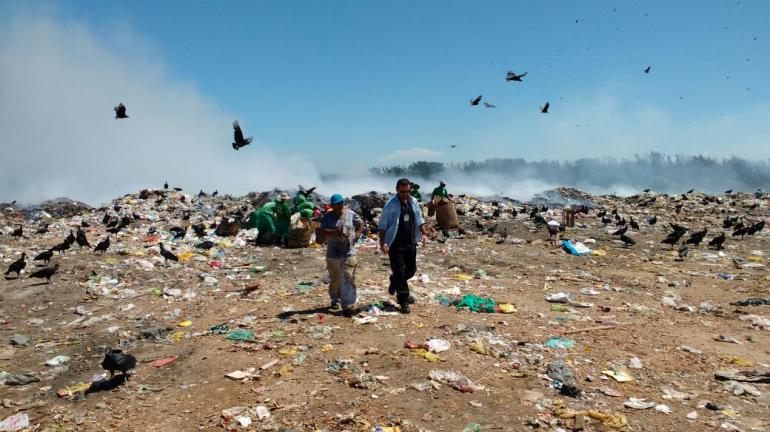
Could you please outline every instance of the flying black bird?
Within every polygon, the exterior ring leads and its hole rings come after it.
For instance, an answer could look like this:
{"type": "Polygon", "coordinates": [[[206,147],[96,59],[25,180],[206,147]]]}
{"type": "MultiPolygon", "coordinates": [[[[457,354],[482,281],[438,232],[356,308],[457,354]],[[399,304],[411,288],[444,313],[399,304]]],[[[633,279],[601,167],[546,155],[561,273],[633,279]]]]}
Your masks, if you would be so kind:
{"type": "Polygon", "coordinates": [[[170,251],[166,249],[165,248],[163,244],[164,243],[159,243],[160,251],[161,255],[164,257],[166,265],[167,265],[169,260],[173,261],[178,262],[178,257],[170,251]]]}
{"type": "Polygon", "coordinates": [[[129,118],[129,117],[126,113],[126,108],[123,103],[119,103],[119,105],[114,108],[115,114],[115,118],[118,119],[122,119],[129,118]]]}
{"type": "Polygon", "coordinates": [[[448,147],[452,148],[456,148],[458,146],[456,145],[451,145],[448,147]]]}
{"type": "Polygon", "coordinates": [[[522,82],[522,78],[526,76],[528,72],[524,72],[523,74],[518,75],[514,72],[512,71],[508,71],[506,75],[506,81],[513,81],[522,82]]]}
{"type": "Polygon", "coordinates": [[[173,190],[178,191],[176,192],[181,192],[183,189],[179,187],[173,187],[173,190]]]}
{"type": "Polygon", "coordinates": [[[79,226],[77,229],[76,241],[80,248],[84,246],[91,248],[91,246],[89,243],[85,233],[79,226]]]}
{"type": "Polygon", "coordinates": [[[691,189],[687,191],[686,194],[690,194],[694,192],[694,189],[691,189]]]}
{"type": "Polygon", "coordinates": [[[650,192],[651,189],[649,188],[645,189],[644,188],[643,192],[646,193],[650,192]]]}
{"type": "Polygon", "coordinates": [[[486,109],[487,108],[495,108],[497,107],[493,104],[485,102],[483,102],[483,103],[486,109]]]}
{"type": "Polygon", "coordinates": [[[59,268],[59,264],[58,263],[51,267],[45,267],[30,274],[30,278],[46,279],[48,284],[50,283],[51,277],[57,272],[59,268]]]}
{"type": "Polygon", "coordinates": [[[650,72],[651,68],[651,66],[647,66],[644,70],[645,71],[643,72],[648,74],[650,72]]]}
{"type": "Polygon", "coordinates": [[[628,228],[628,226],[624,226],[624,227],[619,229],[612,233],[612,235],[623,235],[627,232],[628,228]]]}
{"type": "Polygon", "coordinates": [[[728,194],[730,194],[734,191],[731,189],[727,190],[723,193],[728,194]]]}
{"type": "Polygon", "coordinates": [[[482,95],[480,95],[474,99],[471,100],[470,103],[471,106],[476,106],[480,103],[482,99],[482,95]]]}
{"type": "Polygon", "coordinates": [[[543,113],[548,113],[549,107],[550,107],[550,103],[548,102],[546,102],[544,106],[540,107],[540,112],[543,113]]]}
{"type": "Polygon", "coordinates": [[[133,369],[136,365],[136,358],[129,354],[124,354],[121,349],[113,349],[107,348],[103,359],[101,363],[102,368],[110,372],[110,379],[114,376],[115,371],[119,371],[128,379],[129,374],[127,372],[133,369]]]}
{"type": "Polygon", "coordinates": [[[45,264],[48,264],[53,255],[53,251],[49,249],[42,252],[36,256],[33,260],[34,261],[44,261],[45,264]]]}
{"type": "Polygon", "coordinates": [[[634,220],[633,217],[631,217],[629,223],[632,229],[637,230],[641,229],[637,221],[634,220]]]}
{"type": "Polygon", "coordinates": [[[13,231],[12,236],[18,238],[23,237],[23,226],[20,224],[18,228],[13,231]]]}
{"type": "Polygon", "coordinates": [[[657,216],[653,215],[655,216],[650,217],[647,221],[648,224],[651,225],[655,225],[657,221],[657,216]]]}
{"type": "Polygon", "coordinates": [[[724,249],[723,248],[722,244],[723,244],[726,238],[726,236],[724,232],[721,233],[716,237],[709,241],[708,246],[710,247],[714,247],[718,250],[724,249]]]}
{"type": "Polygon", "coordinates": [[[94,252],[102,252],[102,253],[106,252],[110,245],[110,236],[108,235],[105,239],[99,242],[94,249],[94,252]]]}
{"type": "Polygon", "coordinates": [[[685,242],[684,241],[678,250],[678,255],[681,260],[685,260],[683,259],[688,256],[689,248],[687,247],[685,242]]]}
{"type": "Polygon", "coordinates": [[[628,246],[633,245],[636,243],[635,240],[628,236],[624,234],[623,233],[620,237],[620,239],[624,244],[624,246],[628,246]]]}
{"type": "Polygon", "coordinates": [[[694,231],[686,241],[686,244],[691,244],[695,246],[697,246],[700,244],[707,233],[707,228],[704,228],[703,230],[695,232],[694,231]]]}
{"type": "Polygon", "coordinates": [[[234,137],[234,141],[232,144],[233,149],[237,150],[248,145],[253,141],[253,137],[244,138],[244,136],[240,126],[237,120],[233,121],[234,137]]]}
{"type": "Polygon", "coordinates": [[[19,259],[11,263],[9,267],[5,273],[5,277],[6,276],[13,272],[17,274],[17,279],[20,275],[20,271],[27,266],[25,260],[27,254],[22,253],[19,259]]]}

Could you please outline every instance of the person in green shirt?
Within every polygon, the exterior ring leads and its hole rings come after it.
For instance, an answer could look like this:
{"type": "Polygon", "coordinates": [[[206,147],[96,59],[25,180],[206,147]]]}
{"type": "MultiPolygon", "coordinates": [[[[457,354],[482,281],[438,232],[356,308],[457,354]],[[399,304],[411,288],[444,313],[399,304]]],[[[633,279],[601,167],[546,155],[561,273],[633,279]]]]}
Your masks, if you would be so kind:
{"type": "Polygon", "coordinates": [[[276,235],[282,245],[285,245],[288,241],[290,233],[292,209],[291,208],[289,193],[282,192],[279,196],[278,200],[276,202],[275,212],[276,218],[276,235]]]}
{"type": "Polygon", "coordinates": [[[258,245],[272,245],[275,241],[276,230],[275,219],[275,211],[277,203],[276,201],[272,201],[265,204],[261,207],[253,211],[249,218],[248,223],[249,228],[257,228],[258,234],[256,241],[258,245]]]}
{"type": "Polygon", "coordinates": [[[437,198],[441,199],[444,198],[448,198],[448,193],[446,187],[445,188],[446,184],[443,180],[441,180],[438,187],[435,188],[432,193],[431,198],[431,199],[435,199],[437,198]]]}
{"type": "Polygon", "coordinates": [[[410,193],[410,195],[416,199],[420,204],[423,200],[423,196],[419,190],[420,186],[417,184],[413,184],[410,193]]]}

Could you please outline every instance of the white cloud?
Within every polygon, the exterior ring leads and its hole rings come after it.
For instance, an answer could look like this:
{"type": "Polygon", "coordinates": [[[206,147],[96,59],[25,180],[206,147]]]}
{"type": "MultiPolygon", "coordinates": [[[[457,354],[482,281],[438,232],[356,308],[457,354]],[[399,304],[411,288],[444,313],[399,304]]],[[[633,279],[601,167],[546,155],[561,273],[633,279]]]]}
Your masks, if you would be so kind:
{"type": "Polygon", "coordinates": [[[426,160],[442,156],[444,152],[417,147],[411,147],[413,148],[397,150],[390,154],[381,158],[382,161],[411,161],[426,160]]]}
{"type": "Polygon", "coordinates": [[[0,34],[0,152],[0,201],[36,202],[43,199],[65,196],[95,204],[147,187],[159,186],[165,181],[192,191],[202,188],[238,194],[275,187],[290,188],[300,183],[312,184],[319,180],[313,165],[301,157],[274,153],[259,138],[259,131],[251,128],[249,119],[240,118],[245,134],[257,136],[253,144],[237,152],[232,149],[232,120],[239,116],[227,112],[199,93],[195,86],[169,76],[162,62],[147,55],[154,50],[124,28],[108,44],[84,24],[60,22],[49,16],[18,15],[0,34]],[[130,119],[115,120],[113,108],[119,101],[126,105],[130,119]]]}

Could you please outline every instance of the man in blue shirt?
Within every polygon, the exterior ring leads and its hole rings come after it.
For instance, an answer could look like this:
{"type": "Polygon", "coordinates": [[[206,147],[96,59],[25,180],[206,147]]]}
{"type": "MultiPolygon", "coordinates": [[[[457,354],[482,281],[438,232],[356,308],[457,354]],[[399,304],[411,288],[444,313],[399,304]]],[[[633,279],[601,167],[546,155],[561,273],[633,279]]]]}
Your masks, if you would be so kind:
{"type": "Polygon", "coordinates": [[[396,294],[402,313],[409,313],[409,305],[412,300],[407,281],[416,273],[416,246],[422,235],[431,235],[432,229],[426,226],[418,201],[411,194],[411,183],[408,179],[402,178],[396,184],[396,196],[392,197],[383,207],[380,222],[378,228],[380,248],[383,253],[389,256],[391,271],[389,293],[396,294]]]}
{"type": "Polygon", "coordinates": [[[355,243],[363,231],[364,227],[362,219],[352,210],[344,208],[344,198],[339,194],[335,194],[329,199],[333,209],[325,215],[322,221],[322,227],[325,233],[327,246],[326,261],[330,279],[329,286],[329,293],[331,301],[331,309],[336,309],[341,302],[344,316],[349,317],[353,315],[356,301],[355,272],[357,265],[355,254],[355,243]]]}

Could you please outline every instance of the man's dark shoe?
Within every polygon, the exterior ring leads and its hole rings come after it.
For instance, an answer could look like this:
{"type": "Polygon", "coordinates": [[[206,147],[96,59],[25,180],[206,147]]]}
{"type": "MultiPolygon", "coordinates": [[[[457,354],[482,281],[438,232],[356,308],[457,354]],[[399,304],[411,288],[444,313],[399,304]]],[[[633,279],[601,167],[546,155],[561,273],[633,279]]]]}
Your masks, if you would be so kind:
{"type": "Polygon", "coordinates": [[[403,314],[409,314],[410,312],[410,307],[408,302],[404,302],[400,304],[400,312],[403,314]]]}
{"type": "Polygon", "coordinates": [[[355,311],[354,308],[346,308],[344,309],[343,310],[343,316],[347,318],[350,318],[354,316],[355,315],[355,311]]]}

